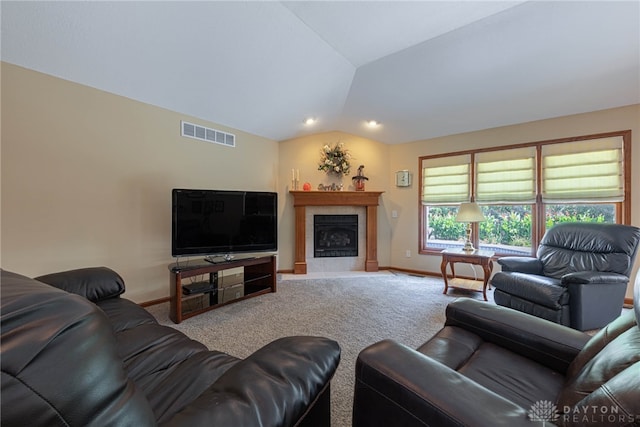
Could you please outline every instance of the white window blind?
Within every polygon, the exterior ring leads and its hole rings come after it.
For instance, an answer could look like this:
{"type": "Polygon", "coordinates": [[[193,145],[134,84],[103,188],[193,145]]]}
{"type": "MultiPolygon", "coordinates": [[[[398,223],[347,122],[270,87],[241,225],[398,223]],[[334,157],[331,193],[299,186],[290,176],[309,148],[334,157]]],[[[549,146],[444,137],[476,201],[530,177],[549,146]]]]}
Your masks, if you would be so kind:
{"type": "Polygon", "coordinates": [[[535,164],[535,147],[526,147],[524,148],[512,149],[478,153],[475,157],[476,167],[476,202],[483,203],[534,203],[536,195],[535,164]]]}
{"type": "Polygon", "coordinates": [[[623,137],[614,137],[590,140],[546,145],[542,147],[542,202],[555,203],[586,202],[619,202],[624,200],[623,157],[622,149],[623,143],[623,137]]]}
{"type": "Polygon", "coordinates": [[[456,204],[470,201],[470,155],[461,155],[457,156],[425,159],[422,162],[422,202],[425,204],[456,204]]]}

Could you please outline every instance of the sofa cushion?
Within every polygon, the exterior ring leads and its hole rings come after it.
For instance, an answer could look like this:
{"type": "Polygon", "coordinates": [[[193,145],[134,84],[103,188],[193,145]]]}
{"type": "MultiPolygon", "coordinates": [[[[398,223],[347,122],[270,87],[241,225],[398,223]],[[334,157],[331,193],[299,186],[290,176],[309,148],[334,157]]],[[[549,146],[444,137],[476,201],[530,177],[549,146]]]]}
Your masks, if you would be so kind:
{"type": "Polygon", "coordinates": [[[559,279],[537,275],[515,272],[497,272],[492,279],[492,285],[504,292],[547,307],[557,309],[564,305],[568,304],[569,299],[569,295],[565,287],[561,286],[559,279]]]}
{"type": "Polygon", "coordinates": [[[1,425],[55,425],[100,426],[111,425],[134,426],[155,426],[155,418],[143,394],[126,375],[118,356],[111,326],[102,311],[85,299],[20,275],[2,271],[1,335],[2,347],[1,367],[2,373],[1,425]]]}
{"type": "Polygon", "coordinates": [[[566,326],[570,325],[570,320],[569,305],[565,305],[558,309],[550,308],[504,292],[496,288],[494,292],[494,300],[496,304],[516,310],[525,313],[566,326]]]}
{"type": "Polygon", "coordinates": [[[298,423],[309,408],[319,396],[324,396],[328,390],[330,381],[340,360],[340,348],[336,342],[327,338],[308,336],[292,336],[277,339],[259,349],[227,370],[225,374],[184,410],[177,413],[166,423],[166,427],[201,426],[284,426],[312,425],[322,426],[329,425],[329,420],[322,422],[313,421],[298,423]]]}
{"type": "Polygon", "coordinates": [[[112,325],[114,332],[118,332],[134,328],[141,325],[149,324],[158,325],[157,320],[146,310],[137,304],[129,300],[122,298],[113,298],[98,302],[96,305],[102,309],[112,325]]]}
{"type": "Polygon", "coordinates": [[[452,369],[457,370],[469,359],[484,340],[477,335],[464,329],[456,327],[446,326],[443,329],[417,349],[417,351],[435,360],[452,369]]]}
{"type": "Polygon", "coordinates": [[[419,352],[457,371],[478,384],[527,410],[536,401],[543,400],[555,401],[562,387],[564,376],[558,372],[534,361],[492,343],[485,341],[477,335],[458,327],[446,326],[417,350],[419,352]]]}
{"type": "Polygon", "coordinates": [[[113,298],[97,303],[109,318],[115,333],[118,353],[129,376],[146,396],[158,422],[162,422],[189,404],[206,390],[230,368],[240,360],[219,351],[210,351],[201,343],[191,339],[182,333],[170,327],[159,325],[155,318],[143,308],[129,300],[120,298],[113,298]]]}
{"type": "Polygon", "coordinates": [[[535,402],[543,400],[555,401],[559,394],[565,377],[558,372],[536,362],[491,343],[483,343],[465,365],[458,370],[463,375],[497,394],[526,409],[530,408],[535,402]]]}

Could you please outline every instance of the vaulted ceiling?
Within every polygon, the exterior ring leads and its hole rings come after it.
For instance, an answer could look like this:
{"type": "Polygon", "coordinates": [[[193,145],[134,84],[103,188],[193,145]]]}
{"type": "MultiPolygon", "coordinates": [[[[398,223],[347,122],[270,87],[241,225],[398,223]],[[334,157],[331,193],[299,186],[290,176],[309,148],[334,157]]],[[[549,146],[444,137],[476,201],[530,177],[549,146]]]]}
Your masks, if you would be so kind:
{"type": "Polygon", "coordinates": [[[136,2],[1,2],[2,60],[7,62],[216,123],[277,140],[336,129],[391,144],[640,103],[640,1],[626,1],[311,1],[289,2],[262,1],[136,2]],[[313,126],[304,126],[303,120],[309,116],[318,119],[313,126]],[[368,119],[382,123],[376,129],[364,125],[368,119]]]}

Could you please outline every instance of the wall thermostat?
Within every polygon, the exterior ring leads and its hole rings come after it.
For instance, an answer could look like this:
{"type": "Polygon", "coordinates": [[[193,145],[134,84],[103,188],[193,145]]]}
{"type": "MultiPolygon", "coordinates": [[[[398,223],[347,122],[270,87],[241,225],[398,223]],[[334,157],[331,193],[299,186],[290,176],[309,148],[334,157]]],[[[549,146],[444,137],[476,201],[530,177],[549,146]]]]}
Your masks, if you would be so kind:
{"type": "Polygon", "coordinates": [[[407,170],[396,171],[396,186],[399,187],[409,187],[411,184],[411,175],[409,171],[407,170]]]}

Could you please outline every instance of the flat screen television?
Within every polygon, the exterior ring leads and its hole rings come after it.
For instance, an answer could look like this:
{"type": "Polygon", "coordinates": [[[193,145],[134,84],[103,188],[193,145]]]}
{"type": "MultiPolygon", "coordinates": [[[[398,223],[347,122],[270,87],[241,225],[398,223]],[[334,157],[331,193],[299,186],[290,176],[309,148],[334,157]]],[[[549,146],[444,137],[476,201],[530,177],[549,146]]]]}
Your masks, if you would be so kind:
{"type": "Polygon", "coordinates": [[[270,192],[214,190],[172,189],[172,253],[173,257],[202,255],[209,256],[252,252],[277,251],[277,193],[270,192]]]}

